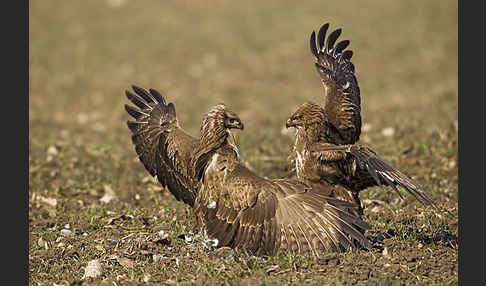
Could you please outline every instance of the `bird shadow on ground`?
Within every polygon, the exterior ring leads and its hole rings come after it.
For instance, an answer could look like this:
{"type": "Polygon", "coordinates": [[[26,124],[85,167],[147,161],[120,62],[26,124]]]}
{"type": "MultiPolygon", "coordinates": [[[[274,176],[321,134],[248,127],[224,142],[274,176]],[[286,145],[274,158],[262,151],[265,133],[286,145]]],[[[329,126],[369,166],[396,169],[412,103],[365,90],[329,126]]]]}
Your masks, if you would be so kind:
{"type": "MultiPolygon", "coordinates": [[[[414,233],[415,239],[419,242],[425,245],[443,245],[447,247],[452,249],[457,248],[458,244],[458,237],[449,231],[444,229],[443,229],[434,234],[418,233],[414,233]]],[[[373,249],[384,250],[385,240],[388,239],[399,236],[398,232],[391,228],[384,232],[379,231],[375,234],[367,236],[367,238],[370,242],[373,249]]]]}

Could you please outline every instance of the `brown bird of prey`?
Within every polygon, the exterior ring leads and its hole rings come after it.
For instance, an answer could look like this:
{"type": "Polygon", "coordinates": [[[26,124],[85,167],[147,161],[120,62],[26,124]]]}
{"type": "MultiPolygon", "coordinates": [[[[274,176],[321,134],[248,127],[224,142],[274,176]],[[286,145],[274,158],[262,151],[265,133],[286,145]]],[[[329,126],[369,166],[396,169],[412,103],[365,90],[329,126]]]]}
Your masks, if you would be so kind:
{"type": "Polygon", "coordinates": [[[182,130],[178,122],[173,103],[167,103],[157,91],[150,89],[149,92],[137,87],[132,87],[137,95],[127,91],[127,96],[138,108],[127,106],[127,111],[137,120],[128,122],[135,148],[143,164],[150,173],[157,176],[162,185],[166,186],[176,198],[182,200],[192,206],[198,230],[217,242],[218,247],[225,246],[248,251],[257,255],[278,253],[279,251],[308,252],[318,255],[323,251],[346,249],[359,246],[370,248],[370,243],[358,229],[368,229],[369,225],[357,217],[350,214],[345,210],[356,206],[348,202],[326,197],[320,192],[312,189],[303,183],[288,179],[265,179],[254,174],[241,163],[235,140],[230,129],[243,129],[243,125],[238,116],[223,104],[216,105],[205,115],[201,125],[201,133],[199,138],[192,137],[182,130]]]}
{"type": "Polygon", "coordinates": [[[327,22],[320,29],[317,36],[317,47],[315,31],[310,36],[310,48],[325,91],[324,102],[324,108],[312,102],[305,102],[286,122],[286,128],[293,127],[297,129],[295,143],[291,154],[288,158],[289,163],[295,166],[297,178],[313,188],[317,188],[321,185],[330,185],[334,188],[323,188],[330,191],[327,195],[360,205],[358,215],[362,216],[363,211],[359,197],[359,192],[369,187],[385,185],[391,187],[402,197],[397,187],[401,187],[411,194],[422,203],[435,206],[432,201],[418,184],[385,161],[369,148],[355,143],[359,140],[361,129],[361,107],[360,92],[353,63],[350,61],[353,54],[352,50],[345,50],[349,43],[347,39],[334,44],[341,33],[341,29],[334,30],[325,41],[325,38],[329,25],[327,22]]]}

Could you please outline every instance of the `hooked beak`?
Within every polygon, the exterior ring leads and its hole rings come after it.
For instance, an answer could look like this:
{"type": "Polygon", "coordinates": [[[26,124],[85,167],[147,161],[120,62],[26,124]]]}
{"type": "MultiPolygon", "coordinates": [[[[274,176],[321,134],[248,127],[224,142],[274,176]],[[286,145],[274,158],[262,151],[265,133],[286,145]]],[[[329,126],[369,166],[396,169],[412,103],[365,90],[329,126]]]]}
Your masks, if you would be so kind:
{"type": "Polygon", "coordinates": [[[286,126],[286,128],[294,127],[297,125],[290,119],[288,119],[285,126],[286,126]]]}
{"type": "Polygon", "coordinates": [[[243,130],[244,128],[244,126],[242,122],[239,121],[237,122],[233,124],[232,124],[231,128],[243,130]]]}

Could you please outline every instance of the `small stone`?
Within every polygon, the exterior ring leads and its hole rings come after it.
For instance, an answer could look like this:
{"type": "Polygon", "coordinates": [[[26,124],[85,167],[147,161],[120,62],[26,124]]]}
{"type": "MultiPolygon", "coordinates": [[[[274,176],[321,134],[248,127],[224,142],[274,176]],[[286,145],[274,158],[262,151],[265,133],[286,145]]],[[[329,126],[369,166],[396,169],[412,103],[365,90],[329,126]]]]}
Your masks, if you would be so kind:
{"type": "Polygon", "coordinates": [[[104,203],[108,203],[112,201],[117,200],[117,198],[114,191],[112,190],[111,186],[108,185],[104,185],[104,191],[105,193],[103,197],[99,199],[100,201],[104,203]]]}
{"type": "Polygon", "coordinates": [[[153,254],[152,257],[154,262],[157,262],[160,261],[163,257],[164,259],[163,255],[159,254],[153,254]]]}
{"type": "Polygon", "coordinates": [[[37,197],[36,195],[36,200],[40,200],[40,201],[53,207],[55,207],[57,204],[57,199],[53,198],[48,198],[38,195],[37,197]]]}
{"type": "Polygon", "coordinates": [[[164,230],[160,230],[158,233],[158,236],[162,239],[167,238],[168,236],[168,235],[164,230]]]}
{"type": "Polygon", "coordinates": [[[98,261],[100,260],[93,260],[89,261],[85,269],[85,272],[82,278],[83,279],[90,277],[94,278],[98,277],[102,275],[102,267],[100,262],[98,261]]]}
{"type": "Polygon", "coordinates": [[[42,237],[39,237],[38,241],[37,242],[38,246],[40,247],[44,247],[44,242],[45,242],[42,237]]]}
{"type": "Polygon", "coordinates": [[[389,247],[384,247],[383,253],[382,251],[383,256],[388,257],[392,256],[391,255],[391,253],[388,248],[389,247]]]}
{"type": "Polygon", "coordinates": [[[134,261],[130,260],[131,259],[121,257],[117,257],[117,260],[119,264],[127,268],[134,268],[135,264],[134,261]]]}
{"type": "Polygon", "coordinates": [[[50,146],[47,150],[47,154],[53,156],[57,155],[58,153],[58,151],[56,147],[54,146],[50,146]]]}
{"type": "Polygon", "coordinates": [[[59,232],[61,232],[61,235],[66,237],[74,235],[72,234],[74,233],[70,230],[66,229],[63,229],[59,232]]]}
{"type": "Polygon", "coordinates": [[[388,128],[384,128],[381,133],[382,133],[382,135],[387,137],[392,136],[394,135],[395,131],[396,130],[392,127],[386,127],[388,128]]]}
{"type": "Polygon", "coordinates": [[[117,199],[116,198],[114,195],[110,194],[106,194],[101,198],[99,200],[104,203],[108,203],[117,199]]]}

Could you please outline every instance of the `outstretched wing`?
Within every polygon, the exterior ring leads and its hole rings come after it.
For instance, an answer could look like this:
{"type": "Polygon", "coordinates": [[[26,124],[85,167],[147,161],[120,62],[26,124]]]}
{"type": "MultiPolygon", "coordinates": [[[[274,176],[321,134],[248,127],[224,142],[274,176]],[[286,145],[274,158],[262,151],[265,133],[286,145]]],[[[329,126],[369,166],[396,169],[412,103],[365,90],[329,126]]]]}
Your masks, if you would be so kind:
{"type": "Polygon", "coordinates": [[[313,31],[310,38],[310,48],[315,60],[315,64],[325,90],[324,108],[328,121],[337,129],[345,144],[352,144],[358,141],[361,131],[361,122],[360,91],[355,74],[355,69],[353,64],[350,60],[353,54],[352,50],[345,50],[349,44],[349,40],[343,40],[334,45],[341,32],[341,28],[331,32],[325,43],[325,38],[329,25],[327,22],[320,29],[317,36],[317,45],[315,32],[313,31]]]}
{"type": "Polygon", "coordinates": [[[332,154],[329,157],[335,156],[335,158],[339,157],[339,153],[351,155],[346,159],[342,159],[344,171],[346,174],[347,183],[350,188],[357,191],[370,187],[383,185],[392,187],[402,199],[403,199],[397,187],[403,188],[419,201],[425,205],[430,205],[437,209],[437,207],[420,185],[403,173],[389,164],[369,148],[358,144],[350,145],[343,145],[339,146],[327,144],[314,144],[310,151],[332,154]]]}
{"type": "Polygon", "coordinates": [[[216,184],[207,183],[200,192],[195,211],[200,212],[201,220],[205,224],[208,236],[212,238],[217,238],[220,246],[228,246],[240,249],[244,249],[257,254],[274,254],[280,251],[305,252],[310,252],[318,256],[323,251],[354,247],[353,237],[364,247],[370,247],[369,243],[357,228],[366,229],[370,227],[358,218],[347,213],[342,209],[357,206],[335,199],[325,197],[311,190],[302,183],[288,179],[268,180],[258,177],[242,165],[238,165],[224,183],[216,184]]]}
{"type": "Polygon", "coordinates": [[[192,178],[189,167],[192,150],[198,145],[198,139],[189,135],[180,128],[173,103],[166,104],[166,102],[162,95],[154,89],[150,89],[149,92],[136,86],[132,86],[134,93],[126,91],[127,98],[137,107],[125,105],[125,109],[136,121],[127,121],[127,124],[132,133],[132,140],[140,160],[150,174],[153,176],[157,175],[159,182],[171,192],[177,200],[181,200],[192,207],[194,203],[197,189],[196,181],[192,178]]]}

